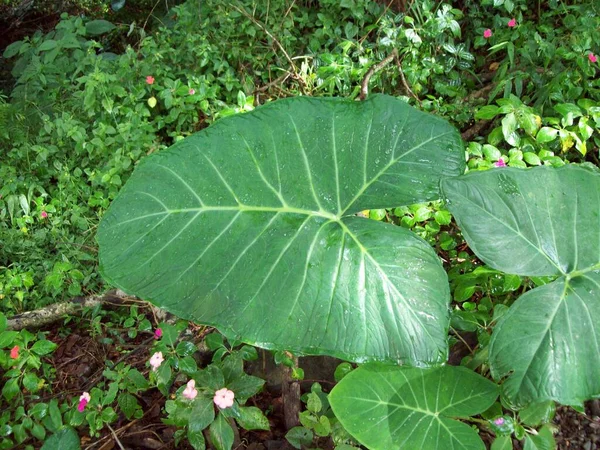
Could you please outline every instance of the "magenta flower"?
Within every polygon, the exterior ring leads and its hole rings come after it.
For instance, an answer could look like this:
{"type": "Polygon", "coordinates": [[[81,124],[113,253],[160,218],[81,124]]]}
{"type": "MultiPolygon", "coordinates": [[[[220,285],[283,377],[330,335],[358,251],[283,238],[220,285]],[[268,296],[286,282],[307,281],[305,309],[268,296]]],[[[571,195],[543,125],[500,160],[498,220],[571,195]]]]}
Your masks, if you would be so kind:
{"type": "Polygon", "coordinates": [[[195,94],[195,90],[192,88],[190,89],[189,90],[189,95],[193,95],[195,94]]]}
{"type": "Polygon", "coordinates": [[[83,412],[86,406],[92,398],[88,392],[83,392],[79,399],[79,403],[77,408],[79,412],[83,412]]]}
{"type": "Polygon", "coordinates": [[[40,215],[42,219],[46,219],[48,216],[48,215],[46,211],[42,211],[40,215]]]}
{"type": "Polygon", "coordinates": [[[497,167],[505,167],[507,166],[503,158],[501,158],[496,162],[493,164],[497,167]]]}
{"type": "Polygon", "coordinates": [[[162,352],[155,352],[150,359],[149,363],[152,368],[153,371],[156,371],[160,366],[164,360],[162,352]]]}
{"type": "Polygon", "coordinates": [[[146,77],[146,83],[150,85],[152,85],[153,84],[155,80],[154,77],[153,77],[149,75],[149,76],[146,77]]]}
{"type": "Polygon", "coordinates": [[[192,400],[197,396],[198,392],[195,388],[195,380],[191,379],[193,380],[188,381],[187,385],[183,392],[183,396],[184,398],[192,400]]]}
{"type": "Polygon", "coordinates": [[[517,19],[513,18],[508,22],[507,26],[511,28],[516,26],[516,20],[517,19]]]}
{"type": "Polygon", "coordinates": [[[588,58],[591,63],[595,63],[597,62],[597,58],[593,53],[589,53],[588,56],[588,58]]]}
{"type": "Polygon", "coordinates": [[[232,406],[234,402],[234,392],[225,388],[223,388],[217,391],[216,390],[213,400],[214,402],[219,408],[224,409],[232,406]]]}
{"type": "Polygon", "coordinates": [[[492,32],[491,29],[486,29],[483,34],[483,37],[487,39],[491,37],[492,36],[492,32]]]}
{"type": "Polygon", "coordinates": [[[161,328],[157,328],[154,333],[154,339],[158,340],[159,339],[162,337],[162,330],[161,328]]]}
{"type": "Polygon", "coordinates": [[[504,418],[502,417],[500,417],[494,420],[494,424],[498,426],[502,426],[505,422],[504,418]]]}

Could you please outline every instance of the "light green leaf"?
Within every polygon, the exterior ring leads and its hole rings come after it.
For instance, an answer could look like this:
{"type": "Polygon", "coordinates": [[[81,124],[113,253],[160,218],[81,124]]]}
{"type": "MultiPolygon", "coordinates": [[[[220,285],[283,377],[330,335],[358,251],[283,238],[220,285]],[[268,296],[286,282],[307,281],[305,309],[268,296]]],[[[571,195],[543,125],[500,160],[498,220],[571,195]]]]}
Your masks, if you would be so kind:
{"type": "Polygon", "coordinates": [[[230,450],[232,447],[234,439],[234,432],[227,420],[222,414],[219,414],[215,420],[210,424],[209,431],[210,439],[212,443],[217,450],[230,450]]]}
{"type": "Polygon", "coordinates": [[[546,402],[534,403],[519,411],[519,417],[521,422],[526,425],[534,427],[549,422],[553,419],[555,411],[555,401],[544,401],[546,402]]]}
{"type": "Polygon", "coordinates": [[[542,427],[539,431],[537,435],[527,434],[525,440],[524,450],[552,450],[556,449],[556,443],[553,435],[551,430],[547,427],[542,427]]]}
{"type": "Polygon", "coordinates": [[[521,296],[499,321],[494,330],[489,349],[492,376],[498,380],[507,377],[503,384],[506,395],[518,406],[551,399],[564,404],[576,404],[600,394],[600,336],[600,174],[583,167],[568,165],[560,168],[540,167],[525,170],[505,169],[474,173],[458,178],[444,180],[442,184],[450,209],[457,221],[471,249],[489,266],[508,273],[529,276],[559,276],[554,282],[536,288],[521,296]]]}
{"type": "Polygon", "coordinates": [[[558,134],[558,130],[554,128],[548,127],[542,127],[539,131],[536,136],[536,139],[538,143],[546,143],[552,141],[556,138],[558,134]]]}
{"type": "Polygon", "coordinates": [[[79,437],[77,433],[73,428],[69,427],[64,427],[58,431],[45,441],[44,445],[41,448],[41,450],[52,450],[56,449],[67,450],[77,450],[81,449],[79,437]]]}
{"type": "Polygon", "coordinates": [[[237,421],[241,427],[247,430],[270,430],[269,422],[266,416],[262,412],[259,408],[255,407],[240,407],[239,409],[240,415],[237,419],[237,421]]]}
{"type": "Polygon", "coordinates": [[[86,32],[87,34],[93,36],[100,35],[108,32],[116,28],[114,24],[105,20],[93,20],[85,24],[86,32]]]}
{"type": "Polygon", "coordinates": [[[491,450],[513,450],[512,437],[513,436],[497,436],[493,443],[492,442],[491,450]]]}
{"type": "Polygon", "coordinates": [[[215,326],[227,336],[264,348],[289,350],[297,354],[327,354],[354,361],[389,359],[423,365],[439,363],[446,360],[449,295],[447,277],[438,258],[429,245],[408,230],[354,216],[358,211],[425,202],[439,197],[439,177],[460,175],[464,166],[464,151],[459,133],[442,119],[418,111],[398,99],[376,94],[362,103],[336,98],[291,98],[273,102],[246,114],[228,117],[165,151],[151,155],[139,165],[105,215],[98,230],[101,272],[112,285],[150,301],[185,319],[215,326]]]}
{"type": "Polygon", "coordinates": [[[455,449],[484,450],[485,446],[477,433],[468,425],[453,419],[478,414],[490,407],[498,396],[498,388],[494,383],[463,367],[448,366],[426,369],[393,366],[376,363],[371,363],[360,367],[349,374],[336,385],[328,397],[335,415],[350,434],[371,450],[408,449],[455,449]]]}
{"type": "Polygon", "coordinates": [[[516,131],[518,126],[516,117],[515,113],[508,113],[502,120],[502,131],[504,138],[509,145],[516,147],[520,144],[520,136],[516,131]]]}

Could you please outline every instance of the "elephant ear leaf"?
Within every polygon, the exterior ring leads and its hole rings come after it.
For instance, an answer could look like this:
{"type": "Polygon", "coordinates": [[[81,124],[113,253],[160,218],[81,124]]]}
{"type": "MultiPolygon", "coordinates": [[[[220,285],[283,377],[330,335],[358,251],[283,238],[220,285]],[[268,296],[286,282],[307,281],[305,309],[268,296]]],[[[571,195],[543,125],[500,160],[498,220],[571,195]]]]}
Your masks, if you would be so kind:
{"type": "Polygon", "coordinates": [[[508,273],[529,276],[555,276],[555,281],[532,290],[521,296],[500,320],[493,331],[490,347],[490,362],[492,374],[497,380],[507,377],[503,384],[506,395],[518,405],[547,400],[554,400],[564,404],[578,404],[587,399],[600,395],[600,237],[600,173],[581,166],[571,165],[560,168],[540,167],[532,169],[497,169],[444,180],[442,186],[449,205],[470,247],[489,266],[508,273]]]}
{"type": "Polygon", "coordinates": [[[439,198],[439,182],[442,176],[457,176],[464,170],[464,152],[459,133],[444,120],[419,111],[392,97],[376,95],[363,102],[326,98],[294,98],[275,101],[246,114],[229,117],[159,153],[146,158],[134,172],[104,216],[97,233],[101,271],[106,280],[125,291],[148,300],[185,319],[214,326],[228,336],[268,349],[285,349],[304,354],[328,354],[355,361],[392,359],[414,364],[436,364],[446,359],[449,297],[447,277],[437,256],[424,240],[402,228],[354,216],[363,209],[391,207],[439,198]]]}
{"type": "Polygon", "coordinates": [[[371,363],[360,367],[343,378],[330,393],[329,399],[334,413],[348,432],[367,448],[375,450],[404,449],[430,449],[485,450],[484,443],[472,427],[455,419],[479,414],[489,408],[498,396],[498,389],[495,384],[478,374],[463,367],[446,366],[426,369],[394,366],[377,363],[371,363]]]}

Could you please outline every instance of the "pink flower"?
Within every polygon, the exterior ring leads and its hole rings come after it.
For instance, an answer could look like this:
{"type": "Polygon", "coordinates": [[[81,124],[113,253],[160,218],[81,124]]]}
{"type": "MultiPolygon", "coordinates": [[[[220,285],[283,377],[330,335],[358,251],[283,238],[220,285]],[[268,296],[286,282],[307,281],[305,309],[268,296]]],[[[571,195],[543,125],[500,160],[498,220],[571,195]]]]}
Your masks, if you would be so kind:
{"type": "Polygon", "coordinates": [[[597,58],[593,53],[589,53],[588,56],[588,58],[591,63],[595,63],[597,62],[597,58]]]}
{"type": "Polygon", "coordinates": [[[234,392],[227,389],[228,388],[223,388],[217,391],[216,390],[213,400],[214,402],[219,408],[224,409],[232,406],[234,402],[234,392]]]}
{"type": "Polygon", "coordinates": [[[491,29],[486,29],[483,34],[483,37],[487,39],[491,37],[492,36],[492,32],[491,29]]]}
{"type": "Polygon", "coordinates": [[[502,417],[500,417],[494,420],[494,424],[498,426],[502,426],[505,422],[504,418],[502,417]]]}
{"type": "Polygon", "coordinates": [[[505,167],[507,166],[503,158],[501,158],[496,162],[493,164],[497,167],[505,167]]]}
{"type": "Polygon", "coordinates": [[[188,381],[187,386],[184,390],[183,393],[183,397],[192,400],[197,396],[198,392],[195,388],[195,380],[191,379],[193,380],[188,381]]]}
{"type": "Polygon", "coordinates": [[[42,211],[40,215],[42,219],[46,219],[48,216],[48,215],[46,211],[42,211]]]}
{"type": "Polygon", "coordinates": [[[153,371],[156,371],[160,365],[161,365],[164,360],[162,352],[156,352],[151,357],[149,362],[151,366],[153,371]]]}
{"type": "Polygon", "coordinates": [[[10,358],[14,359],[18,359],[19,355],[19,346],[16,346],[16,345],[11,349],[10,354],[10,358]]]}
{"type": "Polygon", "coordinates": [[[195,94],[195,90],[192,88],[193,89],[189,89],[188,93],[190,94],[188,95],[193,95],[195,94]]]}
{"type": "Polygon", "coordinates": [[[513,18],[508,22],[507,26],[512,28],[516,26],[516,20],[517,19],[513,18]]]}
{"type": "Polygon", "coordinates": [[[157,328],[154,333],[154,339],[158,340],[159,339],[162,337],[162,330],[161,328],[157,328]]]}
{"type": "Polygon", "coordinates": [[[87,392],[83,392],[79,399],[79,403],[77,408],[79,412],[83,412],[87,404],[91,399],[91,395],[87,392]]]}
{"type": "Polygon", "coordinates": [[[149,75],[149,76],[146,77],[146,83],[150,85],[152,85],[153,84],[155,80],[154,77],[153,77],[149,75]]]}

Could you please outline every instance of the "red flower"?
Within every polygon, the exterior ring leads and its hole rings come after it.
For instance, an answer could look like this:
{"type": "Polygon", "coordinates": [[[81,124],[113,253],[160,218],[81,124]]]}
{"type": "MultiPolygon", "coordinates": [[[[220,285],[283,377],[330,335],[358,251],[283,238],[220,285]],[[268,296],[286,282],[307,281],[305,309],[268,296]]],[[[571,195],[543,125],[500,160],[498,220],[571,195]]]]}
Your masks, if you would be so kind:
{"type": "Polygon", "coordinates": [[[591,63],[595,63],[597,62],[597,58],[593,53],[589,53],[588,56],[588,58],[591,63]]]}
{"type": "Polygon", "coordinates": [[[513,18],[508,22],[507,26],[512,28],[516,26],[516,20],[517,19],[513,18]]]}
{"type": "Polygon", "coordinates": [[[15,346],[11,349],[10,354],[10,358],[15,359],[17,359],[19,356],[19,346],[15,346]]]}
{"type": "Polygon", "coordinates": [[[154,77],[153,77],[149,75],[149,76],[146,77],[146,83],[150,85],[152,85],[153,84],[155,80],[154,77]]]}
{"type": "Polygon", "coordinates": [[[491,37],[492,36],[492,32],[491,29],[486,29],[483,34],[483,37],[487,39],[491,37]]]}

